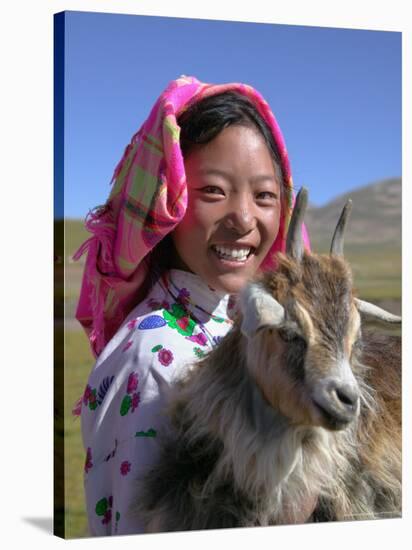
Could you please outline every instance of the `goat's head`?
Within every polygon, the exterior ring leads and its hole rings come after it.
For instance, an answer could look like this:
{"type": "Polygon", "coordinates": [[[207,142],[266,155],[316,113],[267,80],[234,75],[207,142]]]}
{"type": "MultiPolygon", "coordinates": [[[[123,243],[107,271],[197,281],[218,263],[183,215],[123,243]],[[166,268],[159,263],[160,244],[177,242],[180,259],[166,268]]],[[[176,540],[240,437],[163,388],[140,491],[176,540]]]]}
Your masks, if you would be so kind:
{"type": "Polygon", "coordinates": [[[401,319],[373,305],[358,299],[354,296],[350,266],[343,260],[343,235],[351,204],[349,200],[343,210],[334,234],[329,255],[317,255],[304,250],[301,229],[307,202],[307,191],[303,188],[298,194],[287,237],[286,254],[278,255],[278,270],[273,273],[267,273],[245,287],[241,293],[239,303],[242,316],[241,329],[247,340],[248,367],[269,404],[296,424],[317,425],[332,430],[338,430],[346,427],[359,415],[360,391],[354,365],[360,342],[361,326],[367,323],[396,327],[400,325],[401,319]]]}

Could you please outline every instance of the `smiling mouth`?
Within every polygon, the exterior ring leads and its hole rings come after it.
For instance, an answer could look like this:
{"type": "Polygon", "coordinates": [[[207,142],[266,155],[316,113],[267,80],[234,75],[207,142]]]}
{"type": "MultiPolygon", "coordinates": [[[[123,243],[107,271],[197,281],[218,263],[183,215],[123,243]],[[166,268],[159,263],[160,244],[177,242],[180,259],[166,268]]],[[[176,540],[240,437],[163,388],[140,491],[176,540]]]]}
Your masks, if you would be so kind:
{"type": "Polygon", "coordinates": [[[223,247],[215,245],[211,245],[211,249],[220,261],[235,263],[238,264],[243,264],[247,262],[250,257],[254,254],[256,249],[254,247],[240,248],[235,248],[223,247]]]}

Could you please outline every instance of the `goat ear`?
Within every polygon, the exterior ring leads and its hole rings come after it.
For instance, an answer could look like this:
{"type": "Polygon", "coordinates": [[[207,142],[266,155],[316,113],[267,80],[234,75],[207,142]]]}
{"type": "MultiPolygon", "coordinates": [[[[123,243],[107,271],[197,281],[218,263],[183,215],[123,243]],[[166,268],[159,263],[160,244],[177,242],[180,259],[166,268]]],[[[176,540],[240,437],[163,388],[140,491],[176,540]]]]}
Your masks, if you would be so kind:
{"type": "Polygon", "coordinates": [[[278,326],[284,321],[285,315],[285,311],[282,305],[277,302],[259,283],[249,283],[241,292],[239,298],[239,303],[242,316],[241,330],[243,334],[249,338],[253,337],[257,331],[265,326],[278,326]]]}
{"type": "Polygon", "coordinates": [[[371,303],[355,298],[355,304],[361,316],[362,323],[368,325],[372,325],[385,330],[396,331],[400,331],[402,321],[401,317],[390,313],[383,309],[371,303]]]}

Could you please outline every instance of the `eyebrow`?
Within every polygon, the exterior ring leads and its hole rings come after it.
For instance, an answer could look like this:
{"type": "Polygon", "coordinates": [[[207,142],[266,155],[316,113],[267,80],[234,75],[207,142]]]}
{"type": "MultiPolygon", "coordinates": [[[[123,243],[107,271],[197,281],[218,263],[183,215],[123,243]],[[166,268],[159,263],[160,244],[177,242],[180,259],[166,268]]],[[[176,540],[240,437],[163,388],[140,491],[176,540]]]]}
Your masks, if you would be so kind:
{"type": "MultiPolygon", "coordinates": [[[[215,175],[220,176],[228,180],[232,179],[231,175],[225,171],[213,168],[206,168],[199,170],[200,175],[215,175]]],[[[258,174],[260,175],[253,176],[250,181],[253,183],[258,183],[262,181],[266,181],[268,180],[277,183],[276,175],[270,174],[258,174]]]]}

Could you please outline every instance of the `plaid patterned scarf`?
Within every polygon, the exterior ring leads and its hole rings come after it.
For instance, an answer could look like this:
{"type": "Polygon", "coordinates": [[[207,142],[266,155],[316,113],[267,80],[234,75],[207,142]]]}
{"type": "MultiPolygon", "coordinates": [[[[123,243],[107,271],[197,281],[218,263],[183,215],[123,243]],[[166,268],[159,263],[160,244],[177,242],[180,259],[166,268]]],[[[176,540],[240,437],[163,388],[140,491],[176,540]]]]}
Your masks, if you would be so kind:
{"type": "MultiPolygon", "coordinates": [[[[286,181],[286,204],[281,214],[279,234],[261,266],[263,270],[273,267],[273,253],[285,250],[285,239],[293,202],[292,181],[288,157],[281,131],[267,103],[257,91],[247,84],[235,83],[216,85],[199,82],[196,78],[183,75],[170,83],[155,103],[148,118],[131,140],[114,172],[112,180],[113,188],[106,203],[88,214],[85,224],[88,231],[93,234],[72,257],[76,260],[88,251],[76,316],[88,335],[93,353],[96,357],[115,333],[129,312],[135,307],[137,292],[142,286],[148,271],[147,263],[143,261],[151,250],[183,219],[187,205],[187,190],[184,164],[179,142],[180,129],[177,123],[177,117],[192,104],[208,96],[234,90],[250,99],[270,128],[281,157],[282,170],[286,181]]],[[[307,245],[309,241],[305,230],[304,238],[307,245]]]]}

